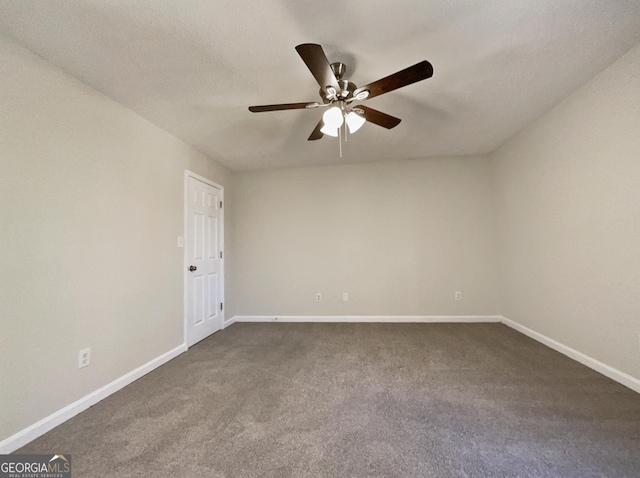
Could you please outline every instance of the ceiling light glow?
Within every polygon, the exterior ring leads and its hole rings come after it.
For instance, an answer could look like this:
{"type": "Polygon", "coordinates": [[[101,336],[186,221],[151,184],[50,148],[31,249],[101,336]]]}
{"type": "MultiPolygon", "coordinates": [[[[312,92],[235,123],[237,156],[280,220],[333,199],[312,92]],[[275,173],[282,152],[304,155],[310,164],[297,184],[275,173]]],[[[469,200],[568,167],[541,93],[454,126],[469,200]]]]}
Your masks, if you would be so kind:
{"type": "Polygon", "coordinates": [[[363,117],[352,111],[347,114],[345,118],[350,133],[352,134],[359,130],[366,121],[363,117]]]}
{"type": "Polygon", "coordinates": [[[344,121],[343,114],[341,108],[335,106],[328,109],[323,115],[323,120],[324,124],[332,129],[338,128],[342,125],[344,121]]]}
{"type": "Polygon", "coordinates": [[[334,137],[338,137],[338,128],[334,128],[330,126],[325,124],[321,129],[320,131],[325,135],[331,136],[334,137]]]}

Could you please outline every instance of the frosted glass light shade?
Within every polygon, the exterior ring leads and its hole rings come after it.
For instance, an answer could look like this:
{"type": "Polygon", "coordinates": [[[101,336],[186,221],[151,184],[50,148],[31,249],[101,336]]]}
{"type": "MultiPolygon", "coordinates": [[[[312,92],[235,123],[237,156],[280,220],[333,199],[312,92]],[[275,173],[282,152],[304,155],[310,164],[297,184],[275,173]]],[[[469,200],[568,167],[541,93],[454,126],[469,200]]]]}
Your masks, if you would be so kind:
{"type": "Polygon", "coordinates": [[[359,130],[366,121],[364,117],[361,116],[354,112],[351,112],[347,114],[345,119],[350,133],[352,134],[359,130]]]}
{"type": "Polygon", "coordinates": [[[338,137],[338,128],[334,128],[326,124],[319,130],[324,134],[329,136],[338,137]]]}
{"type": "Polygon", "coordinates": [[[323,115],[323,119],[324,125],[329,127],[333,129],[336,129],[342,125],[344,121],[342,110],[338,107],[335,106],[328,109],[323,115]]]}

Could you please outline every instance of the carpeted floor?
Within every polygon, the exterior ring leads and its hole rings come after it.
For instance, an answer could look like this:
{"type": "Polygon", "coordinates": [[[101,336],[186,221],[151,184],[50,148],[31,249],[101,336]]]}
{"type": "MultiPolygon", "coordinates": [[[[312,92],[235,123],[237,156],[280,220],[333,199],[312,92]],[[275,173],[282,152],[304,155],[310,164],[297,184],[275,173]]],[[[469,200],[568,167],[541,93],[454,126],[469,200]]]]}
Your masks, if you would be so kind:
{"type": "Polygon", "coordinates": [[[23,448],[18,453],[71,453],[75,478],[94,477],[478,477],[609,477],[640,476],[640,395],[500,324],[268,324],[237,324],[205,340],[177,358],[23,448]]]}

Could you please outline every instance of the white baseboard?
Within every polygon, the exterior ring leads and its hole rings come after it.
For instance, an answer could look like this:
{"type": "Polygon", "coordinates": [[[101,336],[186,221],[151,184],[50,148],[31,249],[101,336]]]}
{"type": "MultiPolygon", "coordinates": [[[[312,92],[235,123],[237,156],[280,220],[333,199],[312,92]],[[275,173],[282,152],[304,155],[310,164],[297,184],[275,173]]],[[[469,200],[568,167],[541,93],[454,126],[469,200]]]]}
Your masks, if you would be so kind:
{"type": "Polygon", "coordinates": [[[236,316],[235,316],[230,319],[226,321],[223,322],[222,328],[223,330],[231,325],[236,322],[236,316]]]}
{"type": "Polygon", "coordinates": [[[183,344],[171,350],[135,369],[97,390],[72,403],[0,442],[0,454],[6,454],[11,453],[61,424],[128,385],[177,356],[186,351],[187,347],[183,344]]]}
{"type": "Polygon", "coordinates": [[[502,323],[535,340],[565,355],[623,385],[639,393],[640,393],[640,380],[610,366],[574,349],[505,317],[502,317],[502,323]]]}
{"type": "MultiPolygon", "coordinates": [[[[468,315],[470,316],[235,316],[223,323],[223,330],[236,322],[338,322],[416,323],[465,323],[500,322],[565,355],[633,390],[640,393],[640,380],[629,375],[503,316],[468,315]]],[[[11,453],[138,379],[186,351],[187,347],[183,344],[167,352],[69,405],[0,442],[0,454],[11,453]]]]}
{"type": "Polygon", "coordinates": [[[640,380],[612,367],[589,356],[509,319],[503,316],[483,316],[479,315],[461,316],[278,316],[235,316],[229,321],[238,322],[347,322],[353,323],[357,322],[398,323],[463,323],[496,322],[502,323],[559,352],[629,388],[640,393],[640,380]]]}
{"type": "Polygon", "coordinates": [[[479,315],[457,316],[289,316],[273,315],[271,316],[235,316],[231,319],[235,322],[328,322],[359,323],[363,322],[388,323],[467,323],[490,322],[502,322],[502,316],[485,316],[479,315]]]}

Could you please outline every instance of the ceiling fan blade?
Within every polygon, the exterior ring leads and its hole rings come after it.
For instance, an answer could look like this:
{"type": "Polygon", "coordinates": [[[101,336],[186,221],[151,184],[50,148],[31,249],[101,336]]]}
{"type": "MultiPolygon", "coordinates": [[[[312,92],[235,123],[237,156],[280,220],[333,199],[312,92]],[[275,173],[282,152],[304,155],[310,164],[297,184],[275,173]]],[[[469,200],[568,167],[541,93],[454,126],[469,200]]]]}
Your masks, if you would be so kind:
{"type": "Polygon", "coordinates": [[[310,108],[315,108],[321,105],[316,102],[306,102],[304,103],[276,104],[272,105],[252,106],[249,107],[249,111],[254,112],[263,112],[283,110],[299,109],[310,108]]]}
{"type": "Polygon", "coordinates": [[[320,120],[308,139],[309,141],[321,139],[324,136],[322,132],[320,131],[324,124],[322,119],[320,119],[320,120]]]}
{"type": "Polygon", "coordinates": [[[363,111],[362,116],[368,121],[388,129],[391,129],[398,125],[401,121],[400,119],[379,111],[362,105],[358,105],[355,109],[359,109],[363,111]]]}
{"type": "Polygon", "coordinates": [[[309,69],[324,92],[326,93],[329,86],[334,88],[337,94],[341,93],[341,89],[331,67],[321,46],[317,44],[302,44],[295,47],[299,54],[309,69]]]}
{"type": "Polygon", "coordinates": [[[353,94],[354,98],[359,93],[366,90],[369,91],[368,99],[420,81],[429,78],[433,75],[433,66],[426,60],[412,66],[369,84],[356,89],[353,94]]]}

